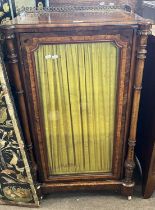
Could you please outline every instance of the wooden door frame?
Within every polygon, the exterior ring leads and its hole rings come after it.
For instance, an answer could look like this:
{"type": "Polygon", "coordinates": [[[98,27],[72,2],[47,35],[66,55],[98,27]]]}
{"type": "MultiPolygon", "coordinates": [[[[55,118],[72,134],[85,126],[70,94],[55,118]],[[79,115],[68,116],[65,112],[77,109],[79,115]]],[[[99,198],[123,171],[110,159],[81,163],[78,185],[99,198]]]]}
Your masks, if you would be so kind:
{"type": "MultiPolygon", "coordinates": [[[[122,38],[119,34],[113,35],[105,35],[83,36],[59,37],[47,36],[39,34],[34,37],[30,38],[30,34],[25,34],[21,36],[22,50],[25,58],[23,62],[25,63],[25,73],[29,71],[30,75],[27,74],[27,79],[26,83],[28,87],[30,87],[27,93],[27,97],[32,96],[34,105],[30,101],[29,106],[30,106],[29,111],[34,110],[30,113],[31,117],[35,114],[35,118],[31,119],[30,121],[37,123],[37,126],[33,125],[33,130],[35,130],[35,141],[34,145],[35,147],[35,151],[40,152],[39,157],[37,153],[36,155],[38,160],[39,171],[43,172],[40,177],[42,182],[51,182],[75,180],[92,180],[119,179],[120,177],[122,167],[121,162],[123,155],[124,137],[121,131],[118,132],[118,128],[120,131],[121,129],[121,122],[123,130],[124,130],[123,126],[125,126],[125,121],[127,102],[126,100],[128,91],[128,87],[129,86],[125,87],[125,82],[129,78],[123,78],[127,72],[125,72],[127,65],[125,61],[127,57],[126,53],[128,52],[127,46],[128,44],[128,40],[122,40],[122,38]],[[122,91],[118,91],[119,98],[122,96],[121,100],[118,100],[119,105],[117,111],[117,119],[119,118],[117,125],[118,127],[116,134],[117,136],[115,142],[119,142],[119,144],[114,143],[113,167],[112,174],[108,174],[102,173],[104,174],[82,175],[77,176],[72,175],[64,176],[55,176],[49,179],[47,169],[47,157],[45,156],[46,152],[45,145],[42,139],[44,139],[43,131],[42,129],[41,118],[39,114],[41,110],[37,108],[39,103],[39,99],[38,88],[35,87],[37,83],[36,78],[34,67],[34,59],[33,52],[38,48],[40,44],[65,43],[98,42],[103,42],[108,41],[113,42],[120,50],[120,70],[118,82],[118,86],[121,86],[122,91]],[[28,64],[24,62],[28,60],[28,64]],[[27,81],[31,81],[31,85],[29,82],[27,81]],[[122,113],[124,108],[124,113],[122,113]]],[[[131,59],[131,49],[130,52],[130,58],[127,59],[129,63],[131,59]]]]}

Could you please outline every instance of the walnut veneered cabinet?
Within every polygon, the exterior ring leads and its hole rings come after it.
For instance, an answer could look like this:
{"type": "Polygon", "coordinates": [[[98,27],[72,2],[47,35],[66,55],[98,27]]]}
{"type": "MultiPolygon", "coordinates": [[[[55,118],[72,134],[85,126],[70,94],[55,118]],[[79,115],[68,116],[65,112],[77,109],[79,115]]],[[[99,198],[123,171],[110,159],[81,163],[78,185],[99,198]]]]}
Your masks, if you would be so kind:
{"type": "Polygon", "coordinates": [[[134,152],[138,110],[144,61],[146,52],[147,38],[150,27],[150,23],[121,7],[104,6],[62,7],[51,7],[46,11],[38,11],[34,13],[30,10],[0,28],[4,32],[9,64],[8,74],[16,96],[17,105],[33,171],[37,180],[41,185],[42,192],[47,193],[55,190],[98,189],[120,189],[124,194],[131,196],[134,185],[132,178],[134,166],[134,152]]]}

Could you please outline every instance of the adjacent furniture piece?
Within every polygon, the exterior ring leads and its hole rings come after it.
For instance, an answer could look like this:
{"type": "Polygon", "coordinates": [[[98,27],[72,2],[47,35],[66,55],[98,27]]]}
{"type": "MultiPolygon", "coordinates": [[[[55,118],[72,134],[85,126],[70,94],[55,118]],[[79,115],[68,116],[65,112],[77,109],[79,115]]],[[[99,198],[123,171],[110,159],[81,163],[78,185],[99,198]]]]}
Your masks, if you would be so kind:
{"type": "Polygon", "coordinates": [[[9,20],[13,18],[15,14],[15,9],[14,0],[11,1],[11,2],[8,0],[1,0],[0,3],[0,24],[4,21],[9,20]]]}
{"type": "Polygon", "coordinates": [[[134,156],[134,149],[136,142],[136,134],[138,110],[139,104],[144,63],[146,55],[147,37],[150,31],[150,23],[134,14],[127,11],[125,6],[89,5],[57,6],[37,11],[29,9],[11,22],[1,26],[0,30],[4,35],[7,48],[9,67],[8,74],[15,94],[20,117],[31,161],[33,172],[41,186],[42,192],[44,194],[54,191],[85,189],[110,189],[121,190],[124,195],[131,196],[134,188],[134,183],[132,176],[135,165],[134,156]]]}
{"type": "Polygon", "coordinates": [[[19,122],[16,109],[15,110],[14,102],[10,88],[7,75],[5,66],[3,60],[3,56],[0,48],[0,204],[16,205],[34,207],[38,207],[39,205],[38,191],[39,191],[38,187],[32,178],[30,167],[28,159],[24,145],[24,141],[21,128],[19,122]]]}
{"type": "Polygon", "coordinates": [[[153,36],[149,36],[148,45],[148,52],[146,61],[145,66],[143,84],[143,88],[141,102],[139,117],[138,128],[138,132],[137,136],[138,142],[136,150],[137,155],[140,161],[142,167],[143,187],[143,194],[144,198],[149,198],[152,194],[155,189],[155,101],[154,97],[155,93],[155,73],[154,69],[155,63],[155,36],[151,35],[153,36]]]}

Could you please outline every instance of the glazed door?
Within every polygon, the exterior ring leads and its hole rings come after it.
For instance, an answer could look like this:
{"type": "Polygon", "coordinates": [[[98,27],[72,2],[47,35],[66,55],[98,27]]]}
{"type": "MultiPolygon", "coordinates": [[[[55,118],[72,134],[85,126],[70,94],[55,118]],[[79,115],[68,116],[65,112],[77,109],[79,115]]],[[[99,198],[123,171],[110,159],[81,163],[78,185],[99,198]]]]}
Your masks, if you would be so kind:
{"type": "Polygon", "coordinates": [[[116,99],[117,89],[117,84],[118,62],[119,57],[117,48],[112,42],[100,42],[96,43],[84,43],[41,45],[34,53],[34,57],[36,69],[36,76],[39,93],[41,109],[43,114],[43,123],[45,135],[47,151],[48,167],[50,175],[67,174],[73,174],[99,172],[111,172],[112,170],[113,147],[116,99]]]}
{"type": "Polygon", "coordinates": [[[40,33],[30,40],[27,35],[22,36],[22,49],[27,58],[24,60],[25,72],[25,81],[27,92],[27,99],[29,106],[29,116],[34,131],[34,144],[38,161],[42,181],[69,180],[72,175],[72,179],[87,179],[87,174],[94,179],[103,178],[119,179],[121,171],[121,163],[124,140],[123,131],[125,124],[125,99],[127,95],[128,89],[125,85],[126,78],[127,64],[130,60],[127,41],[122,41],[119,35],[111,35],[59,37],[47,36],[44,37],[40,33]]]}

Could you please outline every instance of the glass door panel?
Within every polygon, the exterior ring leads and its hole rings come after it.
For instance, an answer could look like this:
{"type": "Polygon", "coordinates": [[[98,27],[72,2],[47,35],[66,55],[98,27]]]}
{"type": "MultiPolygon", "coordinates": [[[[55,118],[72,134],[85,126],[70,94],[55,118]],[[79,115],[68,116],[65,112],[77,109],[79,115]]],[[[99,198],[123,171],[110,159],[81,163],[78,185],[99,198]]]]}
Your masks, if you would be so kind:
{"type": "Polygon", "coordinates": [[[42,111],[45,137],[47,148],[48,166],[50,175],[67,174],[96,173],[105,172],[112,172],[113,152],[115,125],[116,102],[119,49],[111,42],[100,42],[96,43],[57,44],[44,45],[40,45],[38,49],[34,52],[36,69],[37,80],[42,111]]]}

